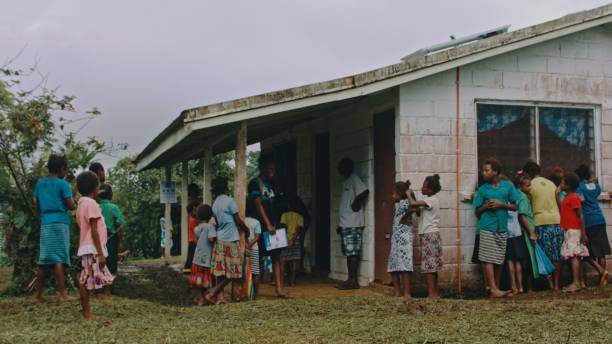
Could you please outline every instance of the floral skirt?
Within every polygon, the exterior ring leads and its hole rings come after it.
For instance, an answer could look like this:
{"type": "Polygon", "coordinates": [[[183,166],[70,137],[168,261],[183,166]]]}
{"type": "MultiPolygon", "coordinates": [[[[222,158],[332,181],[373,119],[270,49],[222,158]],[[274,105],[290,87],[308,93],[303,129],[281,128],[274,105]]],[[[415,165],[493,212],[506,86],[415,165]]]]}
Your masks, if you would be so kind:
{"type": "Polygon", "coordinates": [[[87,290],[96,290],[112,284],[114,277],[105,264],[104,269],[100,269],[97,256],[92,254],[88,254],[81,257],[82,269],[79,280],[80,285],[85,286],[87,290]]]}
{"type": "Polygon", "coordinates": [[[230,279],[238,279],[242,278],[242,267],[243,263],[240,257],[240,242],[238,241],[231,242],[217,241],[214,248],[212,259],[212,272],[215,277],[224,277],[230,279]]]}
{"type": "Polygon", "coordinates": [[[560,254],[563,258],[567,260],[576,257],[588,257],[589,255],[588,249],[585,245],[581,243],[580,239],[581,235],[581,231],[576,229],[569,229],[564,231],[564,239],[560,254]]]}
{"type": "Polygon", "coordinates": [[[420,235],[421,252],[421,273],[433,273],[438,271],[443,267],[441,236],[439,232],[433,232],[429,233],[425,233],[420,235]]]}
{"type": "Polygon", "coordinates": [[[391,241],[391,247],[388,259],[387,272],[409,272],[413,271],[413,235],[411,226],[401,225],[394,229],[391,241]]]}
{"type": "Polygon", "coordinates": [[[201,266],[194,263],[192,264],[191,273],[188,280],[189,284],[195,287],[200,288],[204,288],[204,289],[212,287],[212,277],[210,268],[201,266]]]}
{"type": "Polygon", "coordinates": [[[536,233],[538,234],[538,238],[537,242],[542,248],[548,257],[552,262],[558,262],[563,260],[561,256],[561,248],[563,244],[564,238],[564,234],[559,225],[557,224],[550,225],[536,226],[536,233]]]}

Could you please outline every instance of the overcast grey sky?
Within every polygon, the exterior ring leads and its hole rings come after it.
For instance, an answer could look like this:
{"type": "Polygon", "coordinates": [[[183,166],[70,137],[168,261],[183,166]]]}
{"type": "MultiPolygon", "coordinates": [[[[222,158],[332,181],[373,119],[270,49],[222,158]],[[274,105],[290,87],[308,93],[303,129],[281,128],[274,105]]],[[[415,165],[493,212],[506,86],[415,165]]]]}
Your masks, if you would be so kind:
{"type": "MultiPolygon", "coordinates": [[[[136,154],[180,113],[183,109],[348,75],[398,62],[401,57],[419,48],[448,40],[451,34],[457,37],[509,24],[512,30],[559,17],[570,13],[603,5],[609,1],[585,0],[534,0],[494,1],[489,0],[403,1],[380,0],[238,1],[203,1],[122,0],[89,1],[69,0],[13,1],[3,0],[0,13],[0,64],[24,49],[13,67],[29,67],[37,60],[40,71],[49,74],[49,86],[60,86],[60,93],[77,96],[76,105],[81,112],[96,106],[104,113],[84,130],[83,135],[96,135],[106,141],[128,142],[128,153],[136,154]]],[[[115,159],[102,157],[103,162],[111,164],[115,159]]]]}

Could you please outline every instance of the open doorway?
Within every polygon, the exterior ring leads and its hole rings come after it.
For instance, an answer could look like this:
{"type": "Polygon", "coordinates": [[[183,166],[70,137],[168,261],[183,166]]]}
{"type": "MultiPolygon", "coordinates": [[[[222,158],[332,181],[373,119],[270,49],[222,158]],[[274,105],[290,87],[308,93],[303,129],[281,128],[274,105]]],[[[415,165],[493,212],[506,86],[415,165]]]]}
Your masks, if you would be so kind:
{"type": "Polygon", "coordinates": [[[322,133],[315,136],[315,178],[316,182],[315,199],[316,211],[315,218],[315,264],[314,269],[319,272],[328,273],[330,270],[330,239],[331,235],[330,230],[330,166],[329,143],[329,133],[322,133]]]}

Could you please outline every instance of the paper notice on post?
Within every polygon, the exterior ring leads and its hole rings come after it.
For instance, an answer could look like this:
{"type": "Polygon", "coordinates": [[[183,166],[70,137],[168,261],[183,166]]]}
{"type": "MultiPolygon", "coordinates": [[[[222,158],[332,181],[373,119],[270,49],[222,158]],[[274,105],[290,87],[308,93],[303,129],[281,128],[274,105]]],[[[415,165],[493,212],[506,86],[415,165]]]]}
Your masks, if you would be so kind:
{"type": "Polygon", "coordinates": [[[160,203],[162,204],[177,203],[176,187],[176,183],[174,182],[161,182],[160,185],[160,203]]]}

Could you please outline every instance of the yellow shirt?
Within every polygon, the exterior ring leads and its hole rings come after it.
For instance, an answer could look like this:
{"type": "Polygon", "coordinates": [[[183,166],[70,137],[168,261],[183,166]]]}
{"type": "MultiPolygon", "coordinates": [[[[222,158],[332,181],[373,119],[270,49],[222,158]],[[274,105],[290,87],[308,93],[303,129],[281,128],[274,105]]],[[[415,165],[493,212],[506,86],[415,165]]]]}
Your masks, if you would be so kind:
{"type": "Polygon", "coordinates": [[[556,187],[554,183],[547,179],[542,177],[537,177],[532,180],[531,185],[530,196],[534,217],[534,222],[536,226],[550,225],[555,224],[560,224],[560,214],[556,199],[556,187]]]}
{"type": "Polygon", "coordinates": [[[297,231],[299,227],[303,227],[304,219],[299,213],[290,211],[291,212],[286,212],[282,214],[280,222],[286,227],[286,231],[288,240],[292,240],[297,231]]]}

